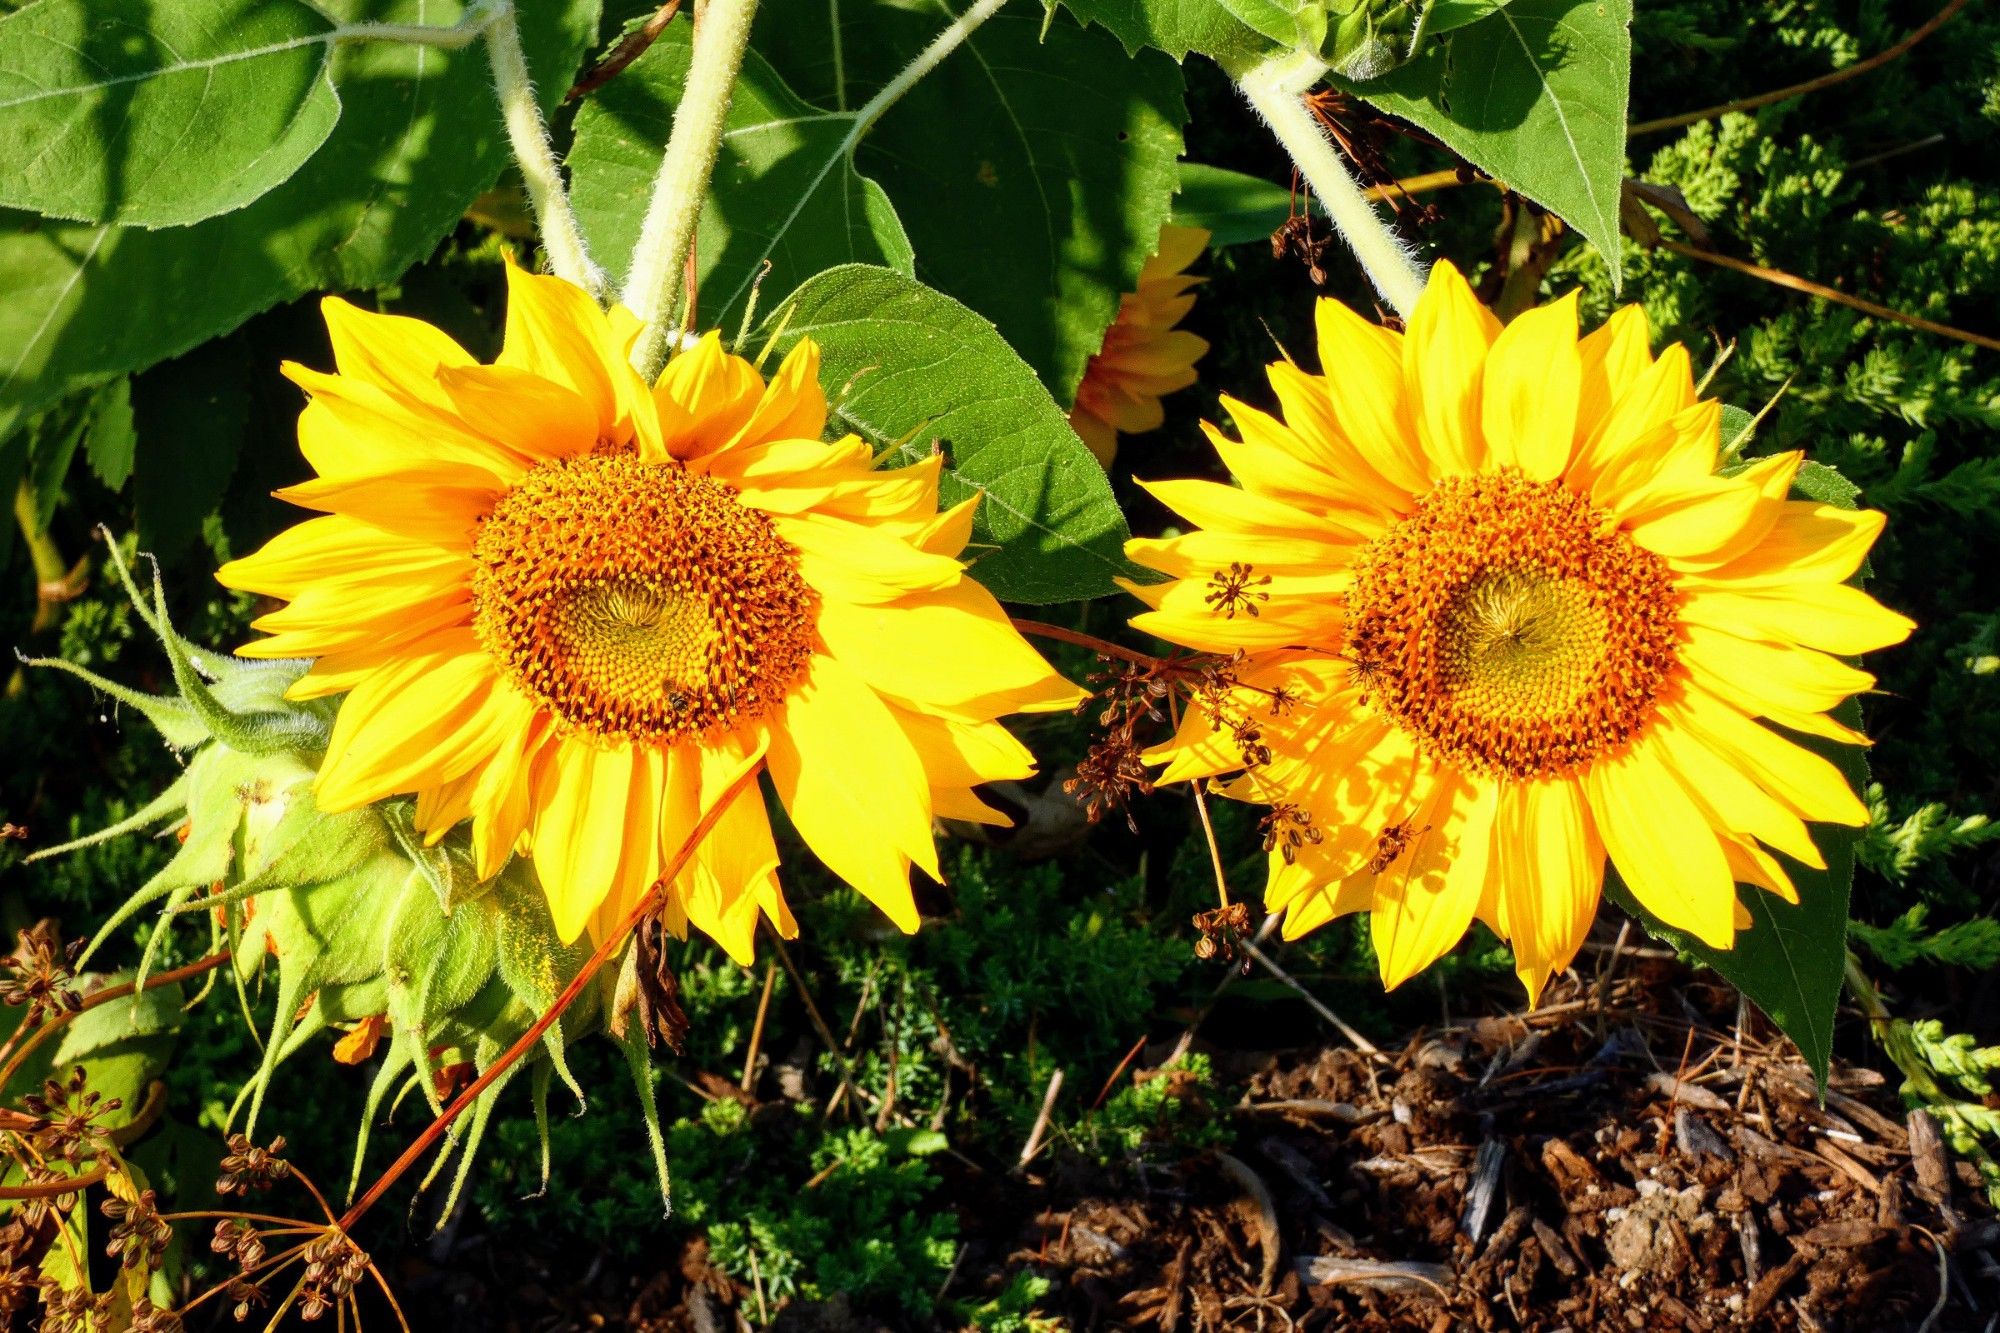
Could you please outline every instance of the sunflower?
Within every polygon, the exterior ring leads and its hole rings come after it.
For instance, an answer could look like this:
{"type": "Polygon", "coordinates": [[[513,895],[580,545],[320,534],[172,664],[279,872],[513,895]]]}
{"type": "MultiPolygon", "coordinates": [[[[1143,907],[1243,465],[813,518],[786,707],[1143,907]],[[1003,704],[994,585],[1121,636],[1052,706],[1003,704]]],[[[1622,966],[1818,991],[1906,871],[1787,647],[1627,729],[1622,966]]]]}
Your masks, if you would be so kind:
{"type": "Polygon", "coordinates": [[[1203,280],[1183,271],[1203,253],[1211,236],[1206,230],[1169,224],[1162,228],[1158,250],[1141,269],[1136,292],[1124,295],[1112,325],[1106,330],[1101,348],[1087,364],[1068,422],[1104,467],[1115,458],[1119,433],[1134,434],[1156,429],[1164,422],[1163,396],[1196,383],[1195,364],[1208,349],[1208,342],[1176,327],[1194,305],[1193,287],[1203,280]]]}
{"type": "MultiPolygon", "coordinates": [[[[345,694],[314,790],[321,809],[342,811],[397,794],[415,794],[415,822],[433,841],[468,817],[478,874],[492,876],[514,851],[531,855],[561,936],[604,935],[653,884],[694,823],[748,770],[761,766],[808,848],[906,931],[917,927],[908,869],[938,875],[931,817],[1004,822],[972,789],[1033,771],[1031,755],[994,719],[1009,712],[1069,707],[1079,696],[1018,635],[993,597],[962,573],[974,502],[937,512],[938,458],[884,470],[860,439],[820,440],[827,413],[814,345],[800,340],[769,380],[710,336],[672,361],[651,390],[625,360],[637,323],[622,309],[606,314],[579,288],[509,266],[505,343],[494,365],[481,365],[432,325],[324,302],[338,374],[284,367],[311,398],[300,419],[300,448],[317,475],[278,496],[322,513],[219,571],[223,584],[288,602],[253,625],[270,635],[242,650],[249,656],[317,659],[291,692],[301,698],[345,694]]],[[[733,801],[668,893],[666,920],[681,935],[691,923],[747,961],[759,913],[792,935],[764,796],[752,785],[733,801]]]]}
{"type": "Polygon", "coordinates": [[[1807,823],[1864,824],[1867,813],[1836,767],[1785,734],[1865,742],[1826,713],[1874,680],[1839,658],[1900,642],[1914,626],[1848,584],[1883,525],[1882,515],[1787,498],[1802,456],[1786,452],[1718,472],[1719,403],[1699,400],[1682,346],[1653,357],[1642,312],[1628,307],[1579,341],[1574,295],[1500,326],[1449,264],[1438,264],[1404,334],[1374,326],[1331,300],[1316,310],[1322,378],[1282,361],[1268,371],[1282,418],[1225,399],[1242,438],[1208,434],[1242,488],[1184,479],[1147,488],[1197,530],[1129,545],[1129,555],[1172,580],[1131,589],[1152,608],[1133,623],[1176,644],[1237,657],[1232,680],[1207,691],[1155,758],[1166,780],[1220,778],[1226,794],[1267,804],[1268,903],[1291,939],[1340,915],[1368,909],[1385,985],[1398,985],[1450,948],[1477,917],[1510,942],[1530,996],[1574,957],[1594,915],[1608,857],[1639,902],[1662,921],[1722,949],[1746,923],[1738,882],[1797,901],[1785,861],[1823,867],[1807,823]]]}

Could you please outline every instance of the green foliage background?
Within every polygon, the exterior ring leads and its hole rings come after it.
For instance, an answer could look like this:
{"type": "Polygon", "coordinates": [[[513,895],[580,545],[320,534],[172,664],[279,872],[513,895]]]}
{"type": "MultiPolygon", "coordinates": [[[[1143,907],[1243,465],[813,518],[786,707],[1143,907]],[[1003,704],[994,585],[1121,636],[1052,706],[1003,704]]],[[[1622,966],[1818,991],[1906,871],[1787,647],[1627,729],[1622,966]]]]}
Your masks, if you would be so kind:
{"type": "MultiPolygon", "coordinates": [[[[961,848],[933,902],[941,927],[905,940],[806,867],[793,876],[806,929],[795,955],[814,1001],[838,1028],[861,1012],[845,1060],[869,1110],[890,1094],[918,1110],[923,1132],[756,1112],[687,1089],[695,1070],[735,1082],[763,980],[698,944],[679,957],[695,1045],[659,1071],[678,1183],[676,1220],[663,1225],[637,1115],[609,1094],[551,1126],[552,1181],[541,1193],[536,1130],[524,1111],[499,1125],[470,1207],[495,1242],[578,1259],[602,1247],[658,1262],[663,1234],[706,1232],[715,1264],[780,1296],[849,1292],[881,1311],[932,1318],[954,1259],[978,1227],[947,1208],[954,1183],[1012,1160],[1058,1067],[1068,1075],[1051,1151],[1080,1171],[1128,1170],[1147,1153],[1186,1151],[1227,1134],[1202,1091],[1214,1070],[1091,1099],[1135,1039],[1176,1029],[1212,989],[1215,973],[1191,962],[1187,916],[1208,903],[1206,859],[1179,794],[1143,809],[1136,835],[1111,822],[1060,864],[1023,865],[1002,853],[961,848]]],[[[1801,448],[1844,472],[1891,521],[1873,560],[1874,591],[1922,625],[1910,643],[1871,662],[1883,688],[1866,702],[1875,822],[1859,842],[1855,940],[1924,1013],[2000,1014],[1997,867],[1982,815],[2000,805],[2000,447],[2000,357],[1621,240],[1622,295],[1603,254],[1573,242],[1546,274],[1545,292],[1582,286],[1591,323],[1621,300],[1641,301],[1661,332],[1707,354],[1734,340],[1713,391],[1751,409],[1778,397],[1751,449],[1801,448]]],[[[290,430],[299,400],[274,372],[278,360],[329,361],[308,288],[361,287],[384,308],[422,314],[489,355],[498,311],[498,236],[479,221],[451,221],[500,168],[492,127],[440,218],[383,220],[332,269],[300,260],[286,192],[316,187],[303,176],[242,214],[201,225],[258,229],[261,258],[198,283],[171,233],[113,232],[123,274],[147,300],[95,312],[115,347],[166,330],[178,358],[100,386],[52,361],[31,373],[47,392],[0,443],[0,482],[22,478],[65,563],[88,559],[97,523],[161,556],[188,636],[215,645],[240,639],[251,608],[212,586],[208,573],[289,521],[267,492],[304,474],[290,430]],[[224,299],[271,308],[210,342],[224,299]]],[[[1836,91],[1631,142],[1627,173],[1680,190],[1723,251],[1943,322],[1994,332],[2000,292],[2000,14],[1975,4],[1904,59],[1836,91]]],[[[1886,47],[1933,11],[1905,0],[1641,0],[1634,18],[1633,119],[1660,116],[1816,75],[1886,47]]],[[[25,672],[0,701],[0,814],[49,841],[111,823],[171,777],[172,761],[148,734],[62,677],[25,672]]],[[[1300,266],[1251,243],[1217,253],[1191,326],[1213,344],[1201,386],[1174,399],[1164,431],[1126,443],[1112,487],[1138,531],[1162,521],[1130,477],[1216,472],[1197,427],[1224,391],[1258,402],[1274,339],[1309,362],[1311,289],[1300,266]]],[[[1365,934],[1341,926],[1293,950],[1291,966],[1349,1017],[1379,1034],[1432,1015],[1436,982],[1464,1008],[1512,994],[1503,955],[1482,938],[1394,997],[1378,994],[1365,934]]],[[[34,630],[36,566],[11,523],[0,530],[0,642],[49,651],[153,689],[165,670],[101,575],[49,633],[34,630]]],[[[199,1188],[201,1158],[255,1052],[239,1015],[212,1003],[187,1018],[169,1077],[175,1129],[159,1173],[199,1188]]],[[[76,934],[165,860],[165,848],[130,838],[30,869],[0,842],[0,925],[55,913],[76,934]]],[[[281,1074],[267,1118],[309,1162],[344,1163],[366,1078],[310,1053],[281,1074]]],[[[1215,67],[1191,61],[1185,75],[1187,157],[1286,182],[1290,170],[1215,67]]],[[[1487,186],[1442,192],[1425,241],[1471,270],[1500,253],[1501,199],[1487,186]]],[[[1254,980],[1236,986],[1216,1030],[1265,1046],[1315,1039],[1311,1016],[1281,988],[1254,980]]],[[[842,1072],[813,1039],[802,993],[783,971],[761,1049],[827,1095],[842,1072]]],[[[48,282],[48,265],[89,245],[93,223],[47,225],[9,214],[0,241],[0,278],[48,282]]],[[[1089,336],[1057,327],[1014,344],[1060,403],[1089,336]]],[[[354,97],[327,151],[384,152],[378,119],[430,113],[354,97]]],[[[923,236],[949,229],[883,161],[861,158],[899,209],[923,277],[923,236]]],[[[773,38],[766,54],[805,105],[835,98],[823,72],[773,38]]],[[[1234,883],[1254,883],[1257,852],[1250,813],[1219,810],[1234,883]]],[[[1031,1296],[944,1296],[950,1318],[1003,1326],[1031,1296]]],[[[1081,753],[1082,724],[1055,718],[1027,737],[1052,771],[1081,753]]],[[[539,51],[578,47],[588,14],[554,5],[539,51]]],[[[610,1085],[616,1054],[595,1044],[574,1055],[586,1087],[610,1085]]],[[[1412,173],[1444,164],[1429,147],[1391,142],[1391,167],[1412,173]]],[[[1335,258],[1334,291],[1366,307],[1367,293],[1335,258]]],[[[1099,603],[1074,614],[1107,632],[1125,608],[1099,603]]],[[[488,197],[474,218],[505,218],[505,197],[488,197]]]]}

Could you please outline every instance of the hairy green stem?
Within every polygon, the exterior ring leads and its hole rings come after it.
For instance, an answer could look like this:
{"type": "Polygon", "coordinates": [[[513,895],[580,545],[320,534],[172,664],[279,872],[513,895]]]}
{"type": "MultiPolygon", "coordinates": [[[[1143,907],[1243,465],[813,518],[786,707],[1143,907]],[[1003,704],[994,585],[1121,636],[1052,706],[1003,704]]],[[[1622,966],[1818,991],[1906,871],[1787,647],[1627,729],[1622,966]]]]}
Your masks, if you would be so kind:
{"type": "Polygon", "coordinates": [[[14,502],[14,515],[30,555],[37,586],[36,610],[30,628],[31,634],[39,635],[52,628],[60,617],[59,607],[67,598],[64,594],[67,584],[68,570],[61,553],[49,532],[40,525],[36,495],[30,483],[24,478],[19,484],[14,502]]]}
{"type": "Polygon", "coordinates": [[[507,0],[484,32],[498,99],[512,148],[537,219],[542,241],[552,272],[602,300],[608,287],[608,278],[588,254],[541,111],[522,46],[514,4],[507,0]]]}
{"type": "Polygon", "coordinates": [[[914,58],[887,84],[858,110],[855,123],[846,136],[843,149],[850,150],[884,113],[905,95],[912,86],[932,71],[979,27],[1005,4],[1007,0],[979,0],[959,16],[914,58]]]}
{"type": "Polygon", "coordinates": [[[1376,210],[1303,100],[1305,94],[1328,68],[1311,53],[1284,53],[1236,75],[1239,88],[1291,156],[1300,173],[1316,195],[1384,301],[1405,319],[1412,313],[1426,279],[1411,248],[1376,210]]]}
{"type": "Polygon", "coordinates": [[[734,86],[748,42],[757,0],[710,0],[696,26],[688,74],[623,291],[622,301],[643,320],[644,329],[632,353],[633,363],[650,381],[664,365],[673,319],[682,296],[682,282],[703,203],[719,149],[734,86]]]}
{"type": "Polygon", "coordinates": [[[476,0],[464,12],[457,23],[449,25],[431,25],[367,22],[339,25],[328,36],[335,41],[379,41],[451,50],[464,48],[476,40],[506,11],[511,9],[510,0],[476,0]]]}
{"type": "MultiPolygon", "coordinates": [[[[654,219],[651,211],[625,289],[624,302],[648,321],[648,333],[634,353],[634,364],[650,378],[664,359],[667,336],[665,325],[666,309],[678,296],[678,284],[713,160],[712,152],[700,175],[700,188],[689,198],[678,200],[661,194],[668,178],[669,161],[663,161],[654,196],[654,211],[678,203],[688,214],[686,240],[677,250],[679,260],[662,271],[650,268],[643,283],[640,266],[653,254],[648,240],[654,219]],[[650,284],[670,284],[669,298],[657,305],[659,331],[655,334],[655,317],[637,303],[650,284]]],[[[894,77],[858,109],[836,153],[828,159],[826,171],[853,149],[878,120],[916,84],[932,71],[1008,1],[978,0],[943,30],[894,77]]],[[[678,114],[667,152],[670,159],[683,130],[678,114]]],[[[714,22],[714,8],[725,0],[712,0],[711,9],[703,18],[704,25],[714,22]]],[[[694,93],[694,71],[689,76],[689,99],[694,93]]],[[[699,62],[701,50],[698,32],[695,59],[699,62]]],[[[817,189],[818,178],[807,188],[817,189]]],[[[715,129],[719,142],[720,118],[715,129]]]]}

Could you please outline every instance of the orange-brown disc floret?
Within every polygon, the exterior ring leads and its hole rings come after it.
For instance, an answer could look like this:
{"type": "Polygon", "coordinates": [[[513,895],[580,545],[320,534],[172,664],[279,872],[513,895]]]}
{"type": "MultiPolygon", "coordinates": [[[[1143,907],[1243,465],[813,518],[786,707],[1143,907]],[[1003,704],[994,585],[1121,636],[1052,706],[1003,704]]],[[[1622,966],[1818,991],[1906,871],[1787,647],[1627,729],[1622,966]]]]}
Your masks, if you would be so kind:
{"type": "Polygon", "coordinates": [[[797,568],[796,555],[763,513],[743,505],[729,485],[690,474],[677,463],[649,464],[628,453],[599,453],[541,463],[499,501],[474,540],[475,627],[482,643],[524,692],[579,734],[608,740],[673,742],[768,714],[801,678],[813,650],[818,598],[797,568]]]}
{"type": "Polygon", "coordinates": [[[1513,472],[1445,478],[1363,552],[1348,596],[1345,653],[1372,700],[1436,756],[1482,773],[1523,780],[1564,776],[1616,750],[1637,734],[1650,717],[1676,661],[1678,595],[1667,563],[1620,531],[1611,515],[1557,481],[1535,481],[1513,472]]]}

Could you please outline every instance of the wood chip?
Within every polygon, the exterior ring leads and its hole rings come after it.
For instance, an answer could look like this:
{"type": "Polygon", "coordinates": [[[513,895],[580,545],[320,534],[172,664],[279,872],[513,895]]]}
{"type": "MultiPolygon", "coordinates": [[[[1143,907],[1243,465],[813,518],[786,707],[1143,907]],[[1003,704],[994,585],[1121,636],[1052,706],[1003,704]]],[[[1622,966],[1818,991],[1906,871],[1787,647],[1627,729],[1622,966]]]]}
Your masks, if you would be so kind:
{"type": "Polygon", "coordinates": [[[1332,1211],[1334,1204],[1317,1177],[1317,1169],[1307,1157],[1280,1139],[1266,1136],[1257,1142],[1257,1152],[1280,1170],[1291,1183],[1323,1210],[1332,1211]]]}
{"type": "Polygon", "coordinates": [[[1871,1173],[1830,1140],[1820,1143],[1817,1155],[1831,1163],[1851,1179],[1872,1193],[1880,1190],[1880,1181],[1871,1173]]]}
{"type": "Polygon", "coordinates": [[[1907,1122],[1907,1135],[1918,1187],[1935,1201],[1949,1198],[1950,1178],[1945,1150],[1935,1121],[1923,1108],[1909,1111],[1907,1122]]]}
{"type": "Polygon", "coordinates": [[[1505,1144],[1497,1138],[1488,1138],[1481,1143],[1459,1221],[1459,1229],[1475,1246],[1484,1238],[1495,1217],[1501,1198],[1501,1180],[1506,1158],[1505,1144]]]}
{"type": "Polygon", "coordinates": [[[1288,1099],[1279,1101],[1242,1103],[1233,1109],[1243,1113],[1299,1116],[1308,1119],[1330,1119],[1352,1124],[1360,1124],[1380,1117],[1380,1111],[1365,1111],[1348,1103],[1319,1099],[1288,1099]]]}
{"type": "Polygon", "coordinates": [[[1449,1294],[1448,1284],[1454,1280],[1452,1270],[1445,1265],[1418,1261],[1382,1261],[1323,1256],[1298,1259],[1297,1270],[1302,1280],[1313,1285],[1351,1285],[1384,1292],[1424,1292],[1443,1297],[1449,1294]]]}
{"type": "Polygon", "coordinates": [[[1755,1287],[1761,1273],[1761,1233],[1754,1215],[1745,1214],[1735,1223],[1743,1260],[1746,1280],[1755,1287]]]}
{"type": "Polygon", "coordinates": [[[1798,1237],[1797,1244],[1827,1249],[1855,1248],[1872,1243],[1890,1233],[1870,1219],[1853,1218],[1826,1222],[1815,1226],[1798,1237]]]}
{"type": "Polygon", "coordinates": [[[1258,1294],[1263,1295],[1271,1292],[1281,1258],[1282,1240],[1275,1204],[1268,1188],[1256,1172],[1231,1154],[1216,1151],[1215,1159],[1232,1181],[1251,1202],[1258,1223],[1262,1262],[1258,1294]]]}
{"type": "Polygon", "coordinates": [[[1689,1157],[1708,1155],[1727,1161],[1734,1160],[1735,1154],[1709,1124],[1684,1106],[1676,1108],[1674,1126],[1676,1144],[1682,1154],[1689,1157]]]}
{"type": "Polygon", "coordinates": [[[1531,1222],[1533,1233],[1544,1255],[1550,1263],[1564,1278],[1573,1280],[1581,1274],[1582,1268],[1568,1246],[1554,1229],[1537,1217],[1531,1222]]]}
{"type": "Polygon", "coordinates": [[[1710,1112],[1726,1112],[1733,1109],[1728,1101],[1706,1088],[1661,1071],[1656,1071],[1647,1077],[1646,1082],[1648,1089],[1668,1098],[1674,1102],[1710,1112]]]}
{"type": "Polygon", "coordinates": [[[1784,1263],[1766,1273],[1754,1285],[1743,1307],[1741,1324],[1754,1327],[1785,1285],[1805,1266],[1808,1257],[1802,1252],[1794,1252],[1784,1263]]]}

